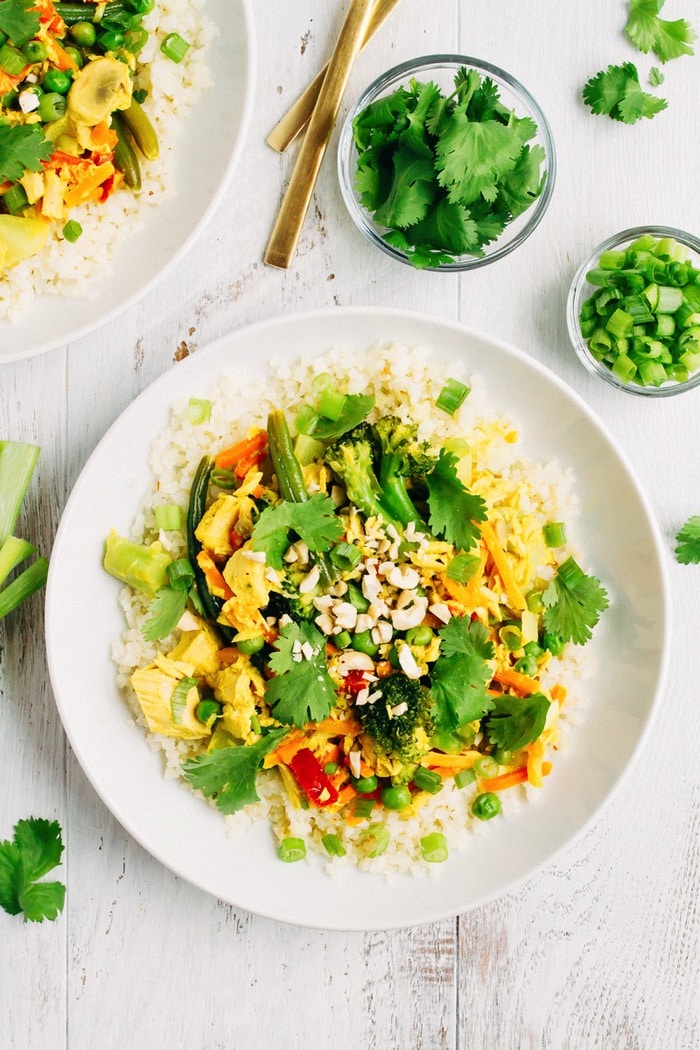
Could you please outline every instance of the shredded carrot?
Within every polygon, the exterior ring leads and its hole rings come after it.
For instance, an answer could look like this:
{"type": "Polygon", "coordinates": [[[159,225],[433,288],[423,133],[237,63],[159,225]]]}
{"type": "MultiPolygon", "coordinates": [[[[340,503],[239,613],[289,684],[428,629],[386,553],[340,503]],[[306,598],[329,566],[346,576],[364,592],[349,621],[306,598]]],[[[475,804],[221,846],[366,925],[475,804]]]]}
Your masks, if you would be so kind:
{"type": "Polygon", "coordinates": [[[480,781],[479,790],[488,791],[500,791],[528,780],[528,772],[527,765],[515,769],[488,780],[480,781]]]}
{"type": "Polygon", "coordinates": [[[444,781],[452,778],[461,771],[459,766],[439,766],[434,770],[444,781]]]}
{"type": "Polygon", "coordinates": [[[387,677],[393,672],[393,668],[389,660],[380,660],[375,666],[375,672],[379,678],[387,677]]]}
{"type": "Polygon", "coordinates": [[[338,719],[328,718],[316,724],[313,730],[329,737],[344,736],[356,736],[360,734],[362,730],[361,724],[353,719],[338,719]]]}
{"type": "Polygon", "coordinates": [[[526,748],[528,756],[527,759],[527,776],[528,780],[533,786],[542,787],[543,767],[543,762],[545,751],[545,745],[540,737],[526,748]]]}
{"type": "Polygon", "coordinates": [[[214,595],[223,599],[226,601],[233,597],[233,592],[218,568],[207,551],[203,550],[198,553],[196,561],[203,572],[210,590],[214,595]]]}
{"type": "Polygon", "coordinates": [[[481,598],[480,594],[487,557],[487,549],[484,544],[480,544],[479,554],[480,563],[476,571],[465,585],[451,579],[446,574],[441,577],[444,588],[453,600],[459,603],[462,608],[471,612],[480,602],[481,598]]]}
{"type": "Polygon", "coordinates": [[[557,683],[551,688],[550,692],[552,699],[562,704],[566,698],[568,691],[563,685],[557,683]]]}
{"type": "Polygon", "coordinates": [[[458,770],[471,768],[479,757],[482,757],[478,751],[474,750],[464,754],[449,755],[441,752],[430,751],[420,759],[420,765],[430,768],[435,768],[439,771],[439,767],[446,767],[458,770]]]}
{"type": "Polygon", "coordinates": [[[521,695],[530,695],[540,691],[540,685],[538,681],[511,668],[498,669],[494,673],[494,679],[503,685],[513,690],[521,695]]]}
{"type": "Polygon", "coordinates": [[[304,733],[300,730],[294,729],[283,739],[277,747],[265,757],[263,764],[264,768],[270,768],[281,763],[287,765],[301,747],[305,744],[306,738],[304,733]]]}
{"type": "Polygon", "coordinates": [[[110,161],[99,165],[91,165],[88,171],[81,175],[76,182],[67,191],[64,198],[64,202],[67,208],[71,208],[88,201],[91,197],[107,179],[116,171],[110,161]]]}
{"type": "Polygon", "coordinates": [[[495,565],[501,578],[510,605],[514,610],[521,611],[526,608],[526,602],[521,590],[514,577],[505,553],[498,540],[494,529],[490,522],[485,522],[480,525],[483,538],[493,559],[495,565]]]}
{"type": "Polygon", "coordinates": [[[551,762],[545,760],[542,764],[542,776],[546,776],[550,775],[553,767],[551,762]]]}
{"type": "Polygon", "coordinates": [[[48,56],[52,63],[60,70],[64,72],[69,71],[75,72],[79,69],[76,63],[57,40],[49,34],[45,38],[44,42],[48,52],[48,56]]]}
{"type": "Polygon", "coordinates": [[[102,121],[93,127],[91,133],[92,141],[97,145],[107,145],[113,148],[117,143],[117,134],[109,125],[106,121],[102,121]]]}
{"type": "Polygon", "coordinates": [[[220,469],[231,470],[235,468],[236,477],[244,477],[248,470],[259,463],[265,456],[267,449],[267,434],[265,430],[258,429],[249,437],[220,452],[215,458],[215,466],[220,469]],[[245,469],[241,469],[245,463],[245,469]]]}

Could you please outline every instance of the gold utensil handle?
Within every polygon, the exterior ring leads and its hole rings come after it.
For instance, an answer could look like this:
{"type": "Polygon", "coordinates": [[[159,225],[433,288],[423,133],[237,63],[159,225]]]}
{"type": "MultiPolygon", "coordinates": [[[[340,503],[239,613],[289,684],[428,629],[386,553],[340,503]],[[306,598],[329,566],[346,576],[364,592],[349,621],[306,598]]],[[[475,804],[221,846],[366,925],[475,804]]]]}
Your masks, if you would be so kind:
{"type": "MultiPolygon", "coordinates": [[[[270,133],[266,141],[272,148],[281,153],[285,151],[303,129],[309,120],[328,68],[328,62],[292,105],[270,133]]],[[[366,32],[359,49],[363,49],[389,16],[400,0],[376,0],[366,32]]]]}
{"type": "Polygon", "coordinates": [[[271,235],[264,258],[266,264],[281,268],[289,267],[310,202],[318,174],[334,125],[350,72],[369,22],[373,0],[352,0],[315,106],[271,235]]]}

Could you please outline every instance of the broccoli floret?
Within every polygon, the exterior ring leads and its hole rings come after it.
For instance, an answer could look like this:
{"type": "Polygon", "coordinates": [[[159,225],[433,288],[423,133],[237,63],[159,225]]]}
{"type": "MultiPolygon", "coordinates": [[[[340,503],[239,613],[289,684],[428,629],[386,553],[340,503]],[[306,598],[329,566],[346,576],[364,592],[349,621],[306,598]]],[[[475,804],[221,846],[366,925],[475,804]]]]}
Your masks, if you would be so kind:
{"type": "Polygon", "coordinates": [[[430,737],[434,728],[430,713],[432,704],[429,692],[417,681],[409,678],[400,671],[380,680],[376,687],[382,694],[373,703],[364,705],[359,710],[364,729],[370,738],[377,752],[389,759],[401,762],[403,767],[400,773],[391,778],[396,783],[406,783],[411,780],[421,758],[430,748],[430,737]]]}
{"type": "Polygon", "coordinates": [[[406,480],[424,478],[435,466],[436,458],[427,442],[418,440],[418,428],[416,424],[404,422],[394,415],[380,418],[374,428],[381,447],[379,478],[381,506],[395,519],[405,526],[411,521],[423,522],[409,494],[406,480]]]}
{"type": "Polygon", "coordinates": [[[366,517],[377,517],[388,518],[378,499],[380,486],[375,471],[375,465],[378,458],[379,448],[376,436],[372,427],[368,423],[362,422],[333,443],[325,451],[324,460],[345,487],[348,498],[366,517]]]}
{"type": "Polygon", "coordinates": [[[283,593],[271,591],[269,596],[268,605],[262,610],[264,616],[278,619],[284,615],[289,616],[293,621],[298,622],[312,618],[317,614],[313,604],[313,596],[296,593],[283,593]]]}

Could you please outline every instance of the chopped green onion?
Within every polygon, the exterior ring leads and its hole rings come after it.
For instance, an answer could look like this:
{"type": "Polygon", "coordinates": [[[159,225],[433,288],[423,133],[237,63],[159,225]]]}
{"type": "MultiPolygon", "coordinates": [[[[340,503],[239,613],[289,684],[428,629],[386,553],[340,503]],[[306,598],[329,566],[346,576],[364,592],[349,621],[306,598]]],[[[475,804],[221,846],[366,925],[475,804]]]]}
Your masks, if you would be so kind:
{"type": "Polygon", "coordinates": [[[281,860],[287,863],[295,862],[303,859],[306,855],[306,847],[303,839],[289,836],[285,838],[279,843],[278,850],[278,855],[281,860]]]}
{"type": "Polygon", "coordinates": [[[461,789],[474,783],[476,778],[476,775],[473,769],[464,769],[459,771],[455,774],[454,781],[457,788],[461,789]]]}
{"type": "Polygon", "coordinates": [[[48,571],[48,562],[46,558],[40,557],[20,575],[0,591],[0,620],[15,609],[26,599],[42,587],[46,582],[48,571]]]}
{"type": "Polygon", "coordinates": [[[442,779],[438,773],[425,767],[419,766],[413,777],[413,781],[416,787],[431,794],[437,794],[443,789],[443,783],[442,779]]]}
{"type": "Polygon", "coordinates": [[[545,543],[549,548],[555,548],[563,546],[566,542],[566,531],[565,524],[561,522],[546,523],[543,527],[543,531],[545,543]]]}
{"type": "Polygon", "coordinates": [[[156,506],[155,511],[155,525],[158,530],[171,531],[176,531],[182,529],[182,523],[181,508],[176,504],[165,504],[156,506]]]}
{"type": "Polygon", "coordinates": [[[234,473],[225,468],[213,468],[211,475],[211,482],[217,487],[226,491],[231,491],[238,486],[238,480],[234,473]]]}
{"type": "Polygon", "coordinates": [[[375,858],[385,852],[390,842],[390,833],[383,824],[373,823],[363,832],[362,839],[365,846],[370,848],[367,854],[368,858],[375,858]]]}
{"type": "Polygon", "coordinates": [[[193,398],[189,400],[188,411],[188,421],[194,425],[198,425],[209,421],[211,414],[212,405],[210,400],[193,398]]]}
{"type": "Polygon", "coordinates": [[[294,444],[294,453],[301,466],[307,465],[320,457],[324,451],[325,445],[321,442],[303,433],[299,433],[296,438],[294,444]]]}
{"type": "Polygon", "coordinates": [[[189,590],[194,582],[194,572],[191,564],[187,558],[179,558],[169,564],[166,571],[169,584],[175,589],[184,589],[189,590]]]}
{"type": "Polygon", "coordinates": [[[527,655],[516,661],[514,668],[519,673],[529,676],[532,676],[537,673],[538,667],[537,661],[534,657],[527,655]]]}
{"type": "Polygon", "coordinates": [[[130,586],[142,591],[151,599],[166,582],[167,568],[171,563],[171,558],[158,540],[147,546],[120,537],[114,530],[106,540],[103,566],[108,573],[130,586]]]}
{"type": "Polygon", "coordinates": [[[80,237],[82,235],[83,229],[80,223],[71,219],[64,226],[62,231],[64,239],[71,243],[76,242],[80,237]]]}
{"type": "Polygon", "coordinates": [[[469,387],[454,378],[449,378],[443,387],[436,401],[436,407],[444,411],[449,415],[453,415],[460,408],[470,391],[469,387]]]}
{"type": "Polygon", "coordinates": [[[343,630],[333,637],[333,640],[338,649],[342,649],[346,648],[351,644],[352,638],[351,634],[347,631],[343,630]]]}
{"type": "Polygon", "coordinates": [[[20,183],[16,183],[9,188],[2,196],[3,202],[11,215],[21,215],[28,205],[28,199],[24,188],[20,183]]]}
{"type": "Polygon", "coordinates": [[[421,854],[424,861],[431,863],[441,863],[447,860],[448,856],[448,849],[446,837],[441,833],[435,832],[422,837],[420,840],[421,854]]]}
{"type": "Polygon", "coordinates": [[[467,583],[476,573],[481,563],[481,559],[477,556],[466,553],[460,553],[451,559],[447,566],[446,573],[447,577],[459,583],[467,583]]]}
{"type": "Polygon", "coordinates": [[[261,733],[261,726],[257,714],[253,713],[250,717],[250,722],[252,731],[259,736],[261,733]]]}
{"type": "Polygon", "coordinates": [[[0,48],[0,69],[4,70],[8,75],[15,77],[22,73],[28,63],[24,55],[10,43],[4,43],[0,48]]]}
{"type": "Polygon", "coordinates": [[[178,33],[168,33],[161,43],[160,49],[164,55],[176,63],[180,63],[183,59],[190,48],[190,44],[183,39],[178,33]]]}
{"type": "Polygon", "coordinates": [[[321,840],[324,847],[329,856],[333,856],[342,857],[346,855],[346,850],[337,834],[329,833],[324,835],[321,840]]]}
{"type": "Polygon", "coordinates": [[[480,777],[484,779],[490,779],[498,775],[499,769],[498,763],[489,755],[485,755],[475,761],[473,768],[475,773],[480,777]]]}
{"type": "Polygon", "coordinates": [[[498,635],[499,639],[506,647],[510,651],[517,651],[523,646],[522,631],[515,625],[507,625],[499,630],[498,635]]]}
{"type": "Polygon", "coordinates": [[[331,561],[342,571],[350,571],[358,565],[362,558],[362,553],[359,547],[351,543],[343,541],[331,549],[330,554],[331,561]]]}
{"type": "Polygon", "coordinates": [[[2,585],[14,568],[36,551],[33,545],[27,541],[13,536],[8,536],[4,543],[0,547],[0,586],[2,585]]]}
{"type": "Polygon", "coordinates": [[[335,422],[339,419],[346,405],[347,396],[335,390],[327,390],[320,396],[317,406],[318,413],[325,418],[335,422]]]}
{"type": "Polygon", "coordinates": [[[320,417],[317,411],[309,405],[302,405],[297,413],[295,420],[295,428],[298,434],[306,436],[312,436],[318,425],[320,417]]]}
{"type": "Polygon", "coordinates": [[[181,725],[184,711],[186,707],[187,699],[188,695],[192,689],[198,687],[197,679],[190,677],[183,677],[177,684],[171,696],[170,700],[171,718],[174,725],[181,725]]]}
{"type": "Polygon", "coordinates": [[[56,92],[50,92],[42,95],[39,102],[38,113],[41,120],[45,123],[53,122],[60,119],[65,116],[67,108],[66,97],[56,92]]]}
{"type": "Polygon", "coordinates": [[[374,800],[370,799],[355,798],[353,811],[356,818],[366,819],[370,817],[375,804],[374,800]]]}

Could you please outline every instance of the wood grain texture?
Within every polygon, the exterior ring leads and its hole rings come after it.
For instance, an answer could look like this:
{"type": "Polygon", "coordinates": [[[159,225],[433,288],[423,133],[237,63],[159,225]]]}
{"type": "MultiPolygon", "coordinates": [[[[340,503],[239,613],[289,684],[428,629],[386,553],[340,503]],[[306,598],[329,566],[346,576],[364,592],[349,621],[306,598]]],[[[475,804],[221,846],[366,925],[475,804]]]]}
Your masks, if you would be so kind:
{"type": "MultiPolygon", "coordinates": [[[[529,242],[499,264],[460,276],[413,273],[368,246],[346,216],[329,149],[292,268],[285,273],[263,266],[262,254],[297,147],[281,157],[264,144],[266,133],[330,54],[346,5],[256,0],[259,71],[253,126],[229,193],[186,257],[145,299],[99,333],[39,359],[0,367],[0,434],[41,443],[43,452],[21,527],[48,551],[65,500],[86,459],[120,411],[159,374],[234,328],[286,312],[335,305],[395,305],[463,321],[522,348],[573,386],[604,421],[636,471],[665,538],[674,621],[670,670],[658,723],[609,807],[558,859],[508,895],[463,916],[417,929],[364,935],[325,933],[289,927],[237,911],[199,892],[165,869],[126,834],[93,791],[66,743],[48,685],[38,596],[0,627],[0,752],[3,762],[0,838],[30,812],[60,819],[66,842],[67,907],[57,923],[32,926],[0,913],[0,992],[3,1050],[111,1050],[174,1047],[190,1050],[303,1050],[347,1045],[389,1050],[693,1050],[698,1047],[699,826],[697,641],[700,629],[700,569],[673,563],[673,536],[688,515],[700,513],[700,391],[652,405],[617,393],[583,371],[570,349],[563,315],[568,285],[583,253],[614,230],[649,221],[700,229],[700,203],[695,186],[700,147],[690,127],[700,93],[700,57],[665,65],[668,111],[631,129],[589,113],[578,100],[584,80],[613,61],[636,60],[643,78],[653,62],[635,52],[622,35],[626,5],[439,1],[406,0],[358,59],[347,93],[345,106],[377,73],[415,55],[456,50],[500,64],[529,86],[550,118],[558,150],[558,181],[548,214],[529,242]]],[[[668,17],[694,16],[669,4],[668,17]]]]}

